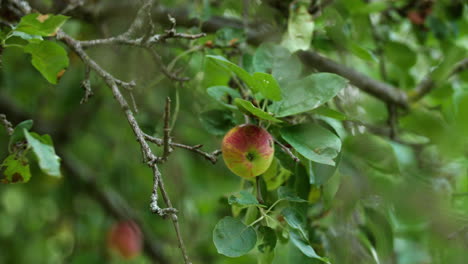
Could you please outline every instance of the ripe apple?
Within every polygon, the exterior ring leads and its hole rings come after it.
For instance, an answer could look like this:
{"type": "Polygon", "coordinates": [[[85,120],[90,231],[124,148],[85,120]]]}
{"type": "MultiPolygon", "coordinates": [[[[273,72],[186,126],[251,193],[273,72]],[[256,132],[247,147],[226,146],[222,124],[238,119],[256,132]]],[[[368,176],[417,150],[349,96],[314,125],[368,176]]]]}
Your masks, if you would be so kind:
{"type": "Polygon", "coordinates": [[[222,143],[222,152],[225,163],[230,170],[235,174],[242,177],[249,178],[255,177],[265,172],[272,162],[274,155],[274,142],[272,136],[264,129],[258,126],[249,124],[233,127],[224,137],[222,143]]]}
{"type": "Polygon", "coordinates": [[[142,239],[142,234],[138,226],[135,222],[131,221],[122,221],[113,225],[109,231],[107,239],[108,247],[116,252],[121,256],[126,259],[130,259],[140,254],[142,247],[143,242],[142,239]]]}

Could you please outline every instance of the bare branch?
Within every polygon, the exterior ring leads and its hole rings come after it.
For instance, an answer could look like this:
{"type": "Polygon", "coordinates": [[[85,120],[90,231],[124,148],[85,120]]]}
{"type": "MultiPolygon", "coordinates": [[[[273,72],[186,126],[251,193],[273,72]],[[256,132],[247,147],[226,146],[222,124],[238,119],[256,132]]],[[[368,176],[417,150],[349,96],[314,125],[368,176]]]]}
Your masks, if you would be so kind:
{"type": "MultiPolygon", "coordinates": [[[[164,34],[157,34],[150,36],[143,36],[136,38],[132,38],[132,36],[137,30],[141,25],[144,16],[137,15],[137,19],[134,21],[140,21],[137,23],[134,22],[130,28],[124,33],[118,36],[108,38],[104,39],[98,39],[87,41],[80,41],[80,45],[84,48],[101,45],[127,45],[143,47],[150,47],[157,43],[167,41],[165,40],[173,38],[176,39],[187,39],[192,40],[204,37],[207,34],[203,33],[193,34],[180,33],[176,32],[175,27],[176,23],[174,18],[169,15],[169,19],[172,25],[170,29],[166,30],[164,34]]],[[[143,11],[140,8],[139,14],[143,11]]]]}
{"type": "MultiPolygon", "coordinates": [[[[153,164],[153,189],[151,197],[150,209],[153,213],[157,213],[159,215],[163,217],[165,217],[171,214],[175,214],[178,212],[177,209],[171,207],[167,208],[160,208],[158,205],[158,188],[161,188],[160,184],[162,181],[162,177],[160,172],[157,166],[153,164]]],[[[185,252],[184,255],[186,254],[185,252]]]]}
{"type": "MultiPolygon", "coordinates": [[[[203,147],[201,144],[192,146],[187,145],[179,143],[171,142],[170,141],[170,146],[173,147],[184,149],[194,152],[201,155],[206,159],[210,161],[214,164],[216,163],[221,152],[220,150],[216,150],[210,153],[205,152],[199,149],[203,147]]],[[[151,142],[159,146],[163,146],[163,139],[158,138],[145,134],[145,138],[150,142],[151,142]]]]}
{"type": "Polygon", "coordinates": [[[12,135],[14,130],[12,125],[11,122],[8,121],[5,114],[0,114],[0,121],[5,128],[8,134],[9,135],[11,136],[12,135]]]}
{"type": "MultiPolygon", "coordinates": [[[[180,234],[180,230],[178,220],[169,197],[165,191],[163,182],[156,164],[156,162],[160,159],[154,155],[146,140],[145,135],[139,126],[126,100],[121,93],[117,84],[118,80],[109,73],[103,69],[93,60],[87,55],[78,42],[60,30],[57,34],[57,39],[62,41],[78,55],[84,63],[92,69],[104,80],[111,90],[115,98],[119,104],[127,119],[141,147],[143,155],[143,160],[152,168],[155,180],[157,180],[155,185],[158,183],[160,191],[163,195],[163,198],[168,208],[167,210],[161,209],[159,212],[164,215],[171,213],[171,219],[175,228],[180,248],[186,264],[190,263],[186,252],[184,243],[180,234]]],[[[153,193],[151,198],[152,202],[151,206],[156,208],[154,202],[158,200],[153,193]]]]}

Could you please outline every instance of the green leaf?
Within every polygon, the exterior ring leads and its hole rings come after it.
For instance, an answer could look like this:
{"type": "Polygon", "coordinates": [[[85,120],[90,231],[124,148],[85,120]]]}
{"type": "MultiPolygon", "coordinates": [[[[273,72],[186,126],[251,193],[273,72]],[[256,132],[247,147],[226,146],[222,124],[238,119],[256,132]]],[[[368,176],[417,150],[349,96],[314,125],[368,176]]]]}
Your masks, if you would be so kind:
{"type": "Polygon", "coordinates": [[[271,73],[275,64],[281,60],[288,58],[292,54],[287,49],[279,45],[276,45],[270,42],[266,42],[268,43],[263,43],[257,48],[255,53],[253,57],[253,65],[254,71],[259,72],[271,73]]]}
{"type": "Polygon", "coordinates": [[[271,251],[273,251],[276,246],[277,241],[277,237],[275,231],[271,228],[267,226],[260,226],[258,229],[259,234],[261,238],[261,243],[258,247],[260,252],[271,251]]]}
{"type": "Polygon", "coordinates": [[[268,169],[262,176],[266,184],[268,192],[274,190],[280,186],[289,179],[289,178],[292,174],[293,173],[289,170],[283,167],[280,161],[275,157],[272,162],[272,163],[268,169]]]}
{"type": "Polygon", "coordinates": [[[67,53],[63,47],[58,44],[54,42],[48,41],[43,41],[39,43],[30,43],[24,47],[24,52],[32,54],[32,63],[35,68],[52,84],[56,84],[58,79],[63,73],[65,69],[69,65],[69,61],[67,53]]]}
{"type": "Polygon", "coordinates": [[[434,81],[439,82],[443,82],[450,74],[453,68],[456,64],[467,56],[466,54],[468,53],[466,48],[460,47],[456,45],[452,45],[446,48],[447,50],[444,55],[443,61],[439,64],[433,72],[432,71],[431,77],[434,81]]]}
{"type": "Polygon", "coordinates": [[[356,56],[363,60],[368,61],[372,61],[376,62],[377,60],[375,56],[367,49],[366,49],[354,42],[350,42],[348,46],[348,49],[356,56]]]}
{"type": "Polygon", "coordinates": [[[261,94],[266,98],[271,100],[278,101],[282,99],[281,92],[281,90],[278,83],[275,78],[271,75],[266,73],[258,72],[257,72],[252,75],[253,79],[257,82],[258,88],[261,94]]]}
{"type": "Polygon", "coordinates": [[[335,200],[335,196],[337,193],[341,183],[341,174],[337,171],[328,181],[327,183],[323,185],[323,197],[325,208],[330,208],[335,200]]]}
{"type": "Polygon", "coordinates": [[[238,257],[246,254],[255,247],[257,240],[257,235],[253,227],[247,226],[237,219],[228,216],[219,221],[215,227],[213,233],[213,240],[218,252],[219,253],[229,257],[238,257]]]}
{"type": "Polygon", "coordinates": [[[265,206],[260,204],[255,196],[249,192],[244,190],[242,190],[236,195],[231,195],[228,200],[229,205],[235,205],[241,207],[258,206],[265,207],[265,206]]]}
{"type": "Polygon", "coordinates": [[[394,239],[394,235],[391,224],[385,215],[375,209],[368,207],[364,208],[365,214],[365,225],[363,225],[367,230],[367,234],[371,233],[371,238],[374,242],[374,246],[379,254],[379,257],[382,258],[383,262],[391,261],[391,259],[394,253],[394,245],[393,247],[394,239]]]}
{"type": "Polygon", "coordinates": [[[260,226],[258,229],[259,235],[261,239],[261,241],[259,245],[258,246],[259,253],[258,260],[258,264],[271,264],[273,261],[275,255],[274,250],[276,246],[277,242],[277,237],[275,231],[271,228],[267,226],[260,226]]]}
{"type": "Polygon", "coordinates": [[[28,182],[31,177],[30,168],[29,164],[27,159],[15,154],[11,154],[4,160],[2,164],[0,164],[0,169],[5,168],[3,172],[5,178],[0,179],[0,182],[5,183],[23,183],[28,182]]]}
{"type": "Polygon", "coordinates": [[[317,108],[313,110],[312,109],[312,113],[331,118],[342,121],[347,120],[351,120],[351,118],[340,112],[333,109],[329,108],[325,106],[321,106],[317,108]]]}
{"type": "Polygon", "coordinates": [[[290,144],[295,150],[308,159],[316,162],[334,166],[335,164],[334,158],[336,158],[341,148],[341,141],[334,133],[316,124],[305,124],[303,125],[298,125],[281,129],[280,133],[284,140],[290,144]]]}
{"type": "Polygon", "coordinates": [[[53,145],[52,140],[49,135],[45,135],[41,136],[33,132],[29,133],[26,129],[23,129],[25,137],[36,156],[38,160],[39,166],[43,172],[51,176],[57,177],[61,177],[60,168],[60,158],[55,153],[53,145]]]}
{"type": "Polygon", "coordinates": [[[207,58],[211,60],[224,69],[225,69],[235,74],[247,85],[248,85],[250,89],[254,92],[259,92],[256,81],[255,81],[249,73],[240,67],[221,56],[209,55],[207,55],[207,58]]]}
{"type": "Polygon", "coordinates": [[[373,168],[384,173],[399,173],[399,165],[397,160],[393,149],[389,142],[382,138],[371,134],[360,134],[346,139],[344,149],[348,152],[352,153],[356,157],[364,161],[368,165],[373,168]]]}
{"type": "Polygon", "coordinates": [[[295,208],[291,207],[287,207],[281,211],[281,213],[288,224],[292,229],[298,230],[303,237],[305,239],[309,238],[305,229],[306,217],[295,208]]]}
{"type": "Polygon", "coordinates": [[[400,42],[390,41],[385,44],[384,49],[385,58],[392,63],[397,67],[407,69],[411,68],[416,62],[417,58],[416,53],[412,50],[406,45],[400,42]]]}
{"type": "Polygon", "coordinates": [[[309,161],[305,166],[308,172],[310,181],[310,184],[319,185],[319,186],[325,184],[328,180],[330,178],[334,175],[340,161],[340,159],[341,155],[338,155],[336,159],[336,165],[334,166],[309,161]]]}
{"type": "Polygon", "coordinates": [[[12,146],[19,141],[23,140],[25,138],[24,135],[24,129],[28,130],[28,131],[32,128],[33,124],[33,120],[25,120],[18,124],[15,128],[12,135],[11,136],[9,142],[9,150],[12,151],[12,146]]]}
{"type": "Polygon", "coordinates": [[[209,59],[205,59],[204,61],[203,76],[202,87],[209,87],[222,85],[223,86],[227,85],[232,75],[230,71],[226,71],[223,67],[223,70],[220,70],[220,66],[214,61],[216,60],[209,59]]]}
{"type": "Polygon", "coordinates": [[[298,232],[294,230],[290,230],[289,234],[291,242],[305,255],[310,258],[318,259],[326,263],[329,263],[327,259],[325,258],[320,257],[310,245],[308,241],[302,237],[301,236],[298,232]]]}
{"type": "Polygon", "coordinates": [[[33,13],[22,17],[19,23],[15,29],[15,31],[23,32],[31,35],[48,36],[54,36],[62,25],[70,18],[62,15],[53,15],[49,14],[43,15],[37,13],[33,13]]]}
{"type": "Polygon", "coordinates": [[[282,186],[278,188],[278,199],[280,200],[284,200],[292,202],[308,202],[308,201],[301,198],[294,193],[293,190],[287,187],[283,186],[282,186]]]}
{"type": "Polygon", "coordinates": [[[231,109],[237,109],[237,107],[233,105],[232,104],[235,98],[239,98],[241,97],[240,93],[236,90],[232,88],[225,86],[212,86],[207,89],[207,93],[210,94],[208,95],[224,106],[231,109]]]}
{"type": "Polygon", "coordinates": [[[345,79],[337,75],[329,73],[319,73],[315,74],[312,74],[303,79],[296,81],[290,83],[282,89],[283,100],[279,102],[280,106],[277,115],[279,117],[297,114],[309,111],[314,109],[325,103],[337,95],[339,91],[345,87],[347,83],[345,79]]]}
{"type": "Polygon", "coordinates": [[[371,2],[360,8],[354,9],[350,12],[353,14],[365,15],[367,14],[380,12],[385,10],[389,7],[389,3],[388,3],[384,1],[374,1],[376,2],[371,2]]]}
{"type": "Polygon", "coordinates": [[[222,110],[210,110],[200,114],[199,118],[202,125],[205,130],[211,134],[219,136],[223,135],[233,127],[235,126],[234,120],[231,112],[222,110]]]}
{"type": "Polygon", "coordinates": [[[291,5],[290,10],[288,22],[288,30],[283,38],[282,45],[286,47],[289,51],[294,52],[298,50],[306,50],[310,47],[314,30],[315,24],[312,18],[312,16],[308,11],[308,5],[307,1],[296,1],[296,5],[291,5]]]}
{"type": "Polygon", "coordinates": [[[274,117],[268,113],[254,106],[251,102],[239,98],[235,98],[235,103],[242,112],[249,114],[251,114],[261,119],[269,121],[276,123],[280,123],[283,121],[274,117]]]}
{"type": "Polygon", "coordinates": [[[261,44],[257,49],[253,57],[253,65],[254,71],[259,72],[271,73],[276,80],[281,84],[289,80],[297,80],[302,71],[302,64],[298,58],[297,55],[293,54],[283,47],[269,42],[261,44]]]}

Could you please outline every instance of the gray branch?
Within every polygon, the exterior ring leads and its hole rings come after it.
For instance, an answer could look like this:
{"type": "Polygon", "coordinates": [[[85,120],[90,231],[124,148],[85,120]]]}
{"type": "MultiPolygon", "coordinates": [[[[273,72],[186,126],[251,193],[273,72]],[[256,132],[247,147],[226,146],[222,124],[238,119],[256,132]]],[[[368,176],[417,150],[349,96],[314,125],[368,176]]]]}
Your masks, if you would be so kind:
{"type": "Polygon", "coordinates": [[[403,108],[407,108],[408,102],[406,94],[402,91],[388,84],[375,80],[351,68],[338,63],[319,54],[311,51],[299,51],[298,54],[303,63],[311,67],[318,69],[319,71],[335,73],[349,80],[354,85],[360,89],[388,103],[391,103],[399,106],[403,108]]]}

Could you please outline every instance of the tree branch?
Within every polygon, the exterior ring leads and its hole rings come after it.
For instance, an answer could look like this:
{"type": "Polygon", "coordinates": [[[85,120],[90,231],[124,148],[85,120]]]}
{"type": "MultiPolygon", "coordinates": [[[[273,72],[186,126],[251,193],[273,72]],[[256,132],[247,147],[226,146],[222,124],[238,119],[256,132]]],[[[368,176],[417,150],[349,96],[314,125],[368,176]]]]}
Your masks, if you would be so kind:
{"type": "MultiPolygon", "coordinates": [[[[79,42],[82,48],[86,48],[94,46],[103,45],[128,45],[142,47],[147,48],[157,43],[166,41],[168,39],[187,39],[192,40],[204,37],[207,34],[203,33],[194,34],[178,33],[175,28],[176,24],[175,19],[169,15],[168,16],[171,23],[171,27],[168,31],[167,29],[164,34],[155,34],[149,37],[149,34],[136,38],[132,38],[136,31],[141,28],[144,20],[145,14],[144,16],[143,12],[147,12],[148,9],[151,10],[151,4],[147,2],[152,2],[152,0],[146,2],[138,12],[137,18],[126,32],[118,36],[108,38],[104,39],[98,39],[86,41],[81,41],[79,42]]],[[[151,17],[147,18],[151,20],[151,17]]]]}
{"type": "Polygon", "coordinates": [[[349,80],[353,85],[385,102],[394,104],[403,108],[407,108],[408,106],[407,97],[405,93],[394,87],[382,82],[372,79],[369,77],[346,66],[342,65],[319,54],[311,51],[299,51],[298,54],[303,63],[311,67],[318,69],[319,71],[335,73],[349,80]]]}
{"type": "MultiPolygon", "coordinates": [[[[434,87],[436,83],[432,78],[432,72],[428,74],[427,74],[419,84],[416,88],[415,91],[414,95],[411,97],[411,101],[415,102],[420,100],[421,99],[426,95],[431,92],[431,91],[434,87]]],[[[456,64],[452,71],[450,73],[448,77],[448,78],[465,70],[468,68],[468,58],[465,58],[456,64]]]]}
{"type": "MultiPolygon", "coordinates": [[[[104,80],[111,90],[115,99],[119,104],[127,119],[141,147],[143,155],[143,161],[151,167],[154,175],[160,176],[159,170],[156,164],[159,158],[154,155],[151,149],[146,141],[144,133],[139,126],[128,103],[121,93],[117,83],[117,79],[103,69],[93,60],[87,55],[80,45],[80,43],[64,33],[61,29],[57,34],[57,39],[62,41],[81,58],[84,64],[88,66],[92,69],[104,80]]],[[[179,226],[177,218],[174,213],[177,212],[173,209],[167,210],[157,210],[158,214],[164,216],[168,213],[172,213],[171,218],[176,231],[180,248],[186,264],[190,264],[185,248],[184,243],[179,233],[179,226]]],[[[172,208],[172,204],[164,188],[162,177],[155,177],[156,183],[160,190],[163,194],[163,198],[166,204],[170,208],[172,208]]],[[[153,200],[154,192],[151,198],[151,206],[154,207],[154,198],[153,200]]]]}

